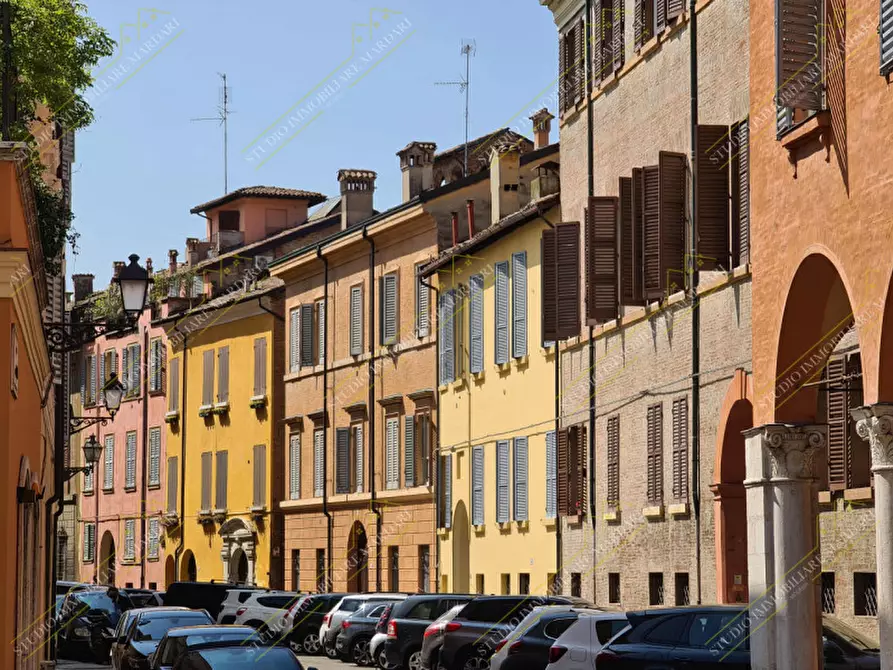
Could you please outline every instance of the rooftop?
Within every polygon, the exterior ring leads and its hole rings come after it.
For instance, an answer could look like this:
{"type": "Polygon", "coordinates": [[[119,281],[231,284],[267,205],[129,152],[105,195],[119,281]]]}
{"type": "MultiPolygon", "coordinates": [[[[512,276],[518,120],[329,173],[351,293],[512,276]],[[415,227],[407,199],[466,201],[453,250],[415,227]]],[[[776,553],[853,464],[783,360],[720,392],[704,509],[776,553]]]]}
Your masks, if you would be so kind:
{"type": "Polygon", "coordinates": [[[241,198],[270,198],[300,200],[307,200],[310,207],[326,201],[326,196],[322,194],[303,190],[271,186],[250,186],[240,188],[217,198],[196,206],[189,211],[193,214],[204,212],[241,198]]]}

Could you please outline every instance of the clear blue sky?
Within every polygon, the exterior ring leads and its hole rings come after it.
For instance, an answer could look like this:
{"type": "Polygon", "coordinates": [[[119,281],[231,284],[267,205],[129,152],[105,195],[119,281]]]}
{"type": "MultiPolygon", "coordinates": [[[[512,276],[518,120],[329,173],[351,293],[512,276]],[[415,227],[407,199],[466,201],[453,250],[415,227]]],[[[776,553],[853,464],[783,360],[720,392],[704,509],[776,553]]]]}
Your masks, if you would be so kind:
{"type": "Polygon", "coordinates": [[[456,88],[435,86],[433,82],[458,79],[464,72],[464,61],[459,52],[461,38],[475,38],[478,50],[471,66],[470,136],[482,135],[501,126],[514,126],[532,138],[527,115],[547,103],[553,112],[558,42],[551,14],[535,0],[453,0],[448,3],[401,0],[374,6],[363,0],[158,0],[156,15],[129,0],[88,0],[90,14],[117,39],[123,34],[132,39],[119,45],[116,63],[100,74],[92,92],[97,121],[77,136],[73,183],[75,226],[81,235],[77,257],[69,256],[68,272],[93,272],[99,288],[109,280],[113,262],[134,253],[165,267],[169,248],[179,249],[182,259],[185,237],[205,237],[204,219],[189,213],[189,208],[223,193],[222,130],[215,122],[189,122],[192,117],[214,116],[221,86],[216,72],[226,72],[232,92],[229,132],[229,189],[259,184],[300,188],[336,195],[336,171],[343,167],[371,169],[379,173],[374,205],[381,210],[399,203],[401,184],[396,151],[412,140],[436,141],[440,150],[462,143],[464,97],[456,88]],[[138,40],[155,42],[139,52],[135,24],[139,15],[143,21],[138,40]],[[321,103],[318,95],[333,78],[341,82],[328,86],[332,97],[321,103]],[[286,128],[279,138],[271,137],[277,124],[286,128]],[[370,14],[379,25],[369,38],[370,14]],[[352,51],[351,35],[362,38],[352,51]]]}

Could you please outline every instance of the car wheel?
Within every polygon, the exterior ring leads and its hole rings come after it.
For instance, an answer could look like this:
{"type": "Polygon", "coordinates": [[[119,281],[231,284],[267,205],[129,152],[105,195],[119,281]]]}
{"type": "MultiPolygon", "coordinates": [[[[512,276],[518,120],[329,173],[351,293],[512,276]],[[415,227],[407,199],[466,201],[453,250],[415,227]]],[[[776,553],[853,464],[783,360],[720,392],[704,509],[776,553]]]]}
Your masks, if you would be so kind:
{"type": "Polygon", "coordinates": [[[465,656],[460,666],[461,670],[489,670],[490,666],[489,659],[484,656],[477,650],[473,650],[465,656]]]}
{"type": "Polygon", "coordinates": [[[378,659],[377,663],[380,670],[391,670],[391,667],[387,661],[387,658],[384,650],[382,649],[378,655],[378,659]]]}
{"type": "Polygon", "coordinates": [[[336,659],[338,657],[338,653],[334,646],[324,645],[324,649],[326,656],[332,659],[336,659]]]}
{"type": "Polygon", "coordinates": [[[415,650],[409,654],[406,662],[406,666],[408,670],[421,670],[422,666],[421,661],[421,650],[415,650]]]}
{"type": "Polygon", "coordinates": [[[369,640],[362,638],[353,643],[350,656],[351,660],[358,665],[363,666],[367,666],[371,664],[371,658],[369,648],[369,640]]]}
{"type": "Polygon", "coordinates": [[[320,647],[318,634],[317,634],[311,632],[306,634],[301,645],[302,649],[305,654],[315,655],[319,653],[320,647]]]}

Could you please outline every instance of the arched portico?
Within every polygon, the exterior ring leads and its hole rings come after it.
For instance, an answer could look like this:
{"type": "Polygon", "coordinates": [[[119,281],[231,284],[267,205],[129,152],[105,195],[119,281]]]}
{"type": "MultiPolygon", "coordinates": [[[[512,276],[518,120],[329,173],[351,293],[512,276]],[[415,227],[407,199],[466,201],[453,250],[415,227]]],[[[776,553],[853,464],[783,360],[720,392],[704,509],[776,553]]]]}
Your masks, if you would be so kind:
{"type": "Polygon", "coordinates": [[[116,550],[114,538],[111,532],[106,530],[101,539],[98,569],[98,583],[105,584],[111,585],[115,584],[116,560],[116,550]]]}
{"type": "Polygon", "coordinates": [[[452,579],[452,591],[458,593],[468,593],[470,580],[470,562],[469,551],[470,533],[469,516],[464,501],[460,500],[457,504],[452,519],[452,568],[453,572],[452,579]]]}
{"type": "Polygon", "coordinates": [[[358,519],[351,527],[348,539],[347,582],[347,591],[352,592],[363,593],[368,591],[368,542],[366,532],[362,523],[358,519]]]}
{"type": "Polygon", "coordinates": [[[256,528],[252,522],[238,517],[228,519],[222,524],[218,532],[222,539],[221,557],[223,566],[223,580],[233,582],[239,581],[249,585],[256,585],[256,528]]]}
{"type": "Polygon", "coordinates": [[[180,562],[180,581],[197,581],[197,566],[194,554],[191,550],[186,550],[183,555],[180,562]]]}

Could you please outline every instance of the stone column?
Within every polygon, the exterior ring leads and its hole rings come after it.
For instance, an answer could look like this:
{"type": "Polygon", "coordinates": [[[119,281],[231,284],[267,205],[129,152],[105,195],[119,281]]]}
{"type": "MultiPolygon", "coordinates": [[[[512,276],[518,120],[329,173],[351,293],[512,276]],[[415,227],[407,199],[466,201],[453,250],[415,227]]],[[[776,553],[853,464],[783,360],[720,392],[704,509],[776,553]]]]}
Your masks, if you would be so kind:
{"type": "Polygon", "coordinates": [[[872,468],[874,474],[876,538],[876,568],[878,619],[882,670],[893,670],[893,403],[879,403],[874,405],[861,407],[851,411],[859,436],[868,441],[870,445],[872,468]]]}
{"type": "Polygon", "coordinates": [[[817,451],[825,447],[825,427],[781,424],[767,424],[745,432],[746,478],[745,482],[748,520],[748,575],[750,599],[751,667],[755,670],[813,670],[821,666],[821,639],[817,622],[820,616],[814,581],[822,571],[818,543],[814,478],[814,458],[817,451]]]}
{"type": "Polygon", "coordinates": [[[256,553],[255,550],[255,544],[253,541],[243,542],[242,548],[246,555],[248,568],[247,571],[246,581],[247,585],[256,585],[255,566],[256,553]]]}
{"type": "Polygon", "coordinates": [[[223,581],[225,582],[229,581],[230,546],[228,538],[223,538],[223,544],[220,552],[223,570],[222,569],[223,581]]]}

